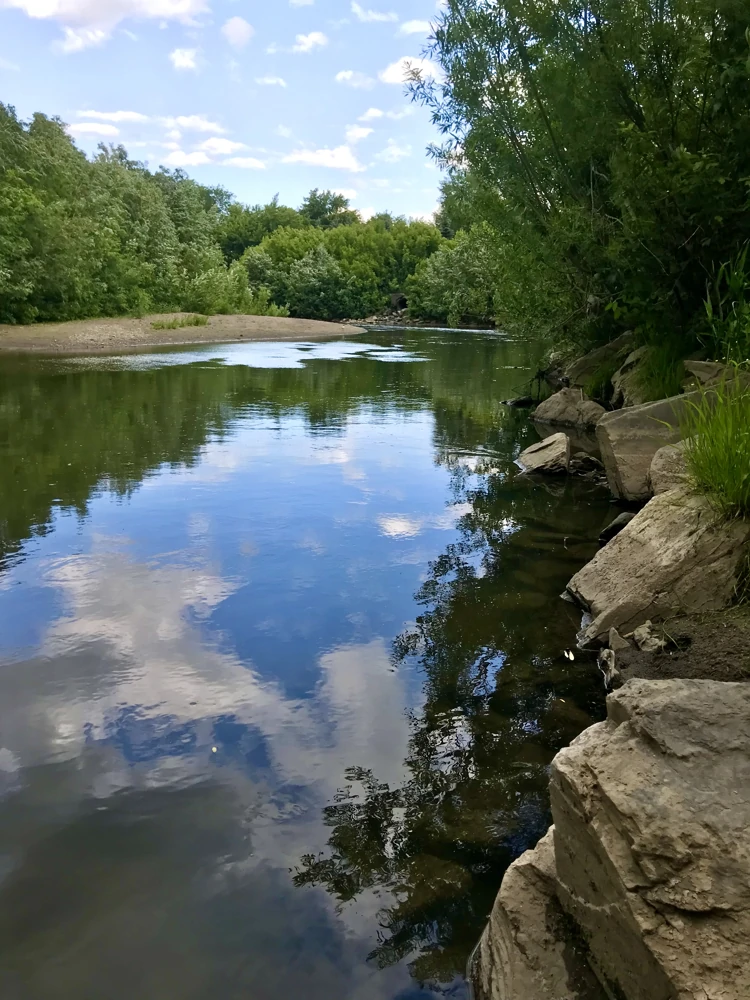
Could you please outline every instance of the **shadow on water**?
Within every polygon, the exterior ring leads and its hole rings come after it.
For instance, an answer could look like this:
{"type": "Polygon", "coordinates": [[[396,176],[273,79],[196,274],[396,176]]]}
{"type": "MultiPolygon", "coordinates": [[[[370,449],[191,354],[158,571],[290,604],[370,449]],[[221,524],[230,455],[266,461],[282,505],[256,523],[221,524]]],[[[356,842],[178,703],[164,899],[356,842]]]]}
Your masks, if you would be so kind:
{"type": "Polygon", "coordinates": [[[610,510],[604,492],[580,480],[534,482],[519,475],[513,460],[538,437],[525,413],[500,406],[500,400],[521,392],[537,362],[536,347],[492,335],[405,331],[334,344],[209,346],[120,359],[1,359],[0,368],[0,641],[0,700],[6,712],[0,740],[0,993],[9,1000],[100,1000],[306,997],[310,1000],[416,1000],[436,993],[464,997],[464,970],[508,864],[539,837],[549,822],[546,784],[553,754],[603,713],[603,691],[591,660],[564,658],[580,622],[576,610],[558,599],[568,579],[592,553],[610,510]]]}

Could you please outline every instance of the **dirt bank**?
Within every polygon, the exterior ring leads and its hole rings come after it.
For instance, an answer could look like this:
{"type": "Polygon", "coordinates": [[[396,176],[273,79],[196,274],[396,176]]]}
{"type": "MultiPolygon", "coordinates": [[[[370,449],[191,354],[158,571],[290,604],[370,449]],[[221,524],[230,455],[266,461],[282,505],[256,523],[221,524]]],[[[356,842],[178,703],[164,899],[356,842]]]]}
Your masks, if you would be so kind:
{"type": "Polygon", "coordinates": [[[750,605],[745,604],[720,612],[674,618],[657,627],[668,644],[667,650],[657,653],[642,652],[635,649],[617,652],[617,667],[625,681],[634,678],[656,680],[679,679],[700,679],[720,681],[750,681],[750,605]]]}
{"type": "Polygon", "coordinates": [[[362,327],[299,319],[234,315],[210,317],[206,326],[194,326],[175,329],[154,329],[152,324],[179,318],[188,314],[170,314],[133,318],[101,319],[21,326],[0,325],[0,351],[74,354],[105,353],[179,344],[246,341],[311,340],[341,338],[364,332],[362,327]]]}

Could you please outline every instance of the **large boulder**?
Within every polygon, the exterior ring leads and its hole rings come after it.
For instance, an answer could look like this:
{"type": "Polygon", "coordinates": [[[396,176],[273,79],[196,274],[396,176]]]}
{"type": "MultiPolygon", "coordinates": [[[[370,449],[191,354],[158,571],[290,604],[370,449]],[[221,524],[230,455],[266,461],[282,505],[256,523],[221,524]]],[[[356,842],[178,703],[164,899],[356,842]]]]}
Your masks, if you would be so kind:
{"type": "MultiPolygon", "coordinates": [[[[555,830],[556,892],[563,907],[577,925],[610,995],[630,1000],[744,1000],[750,993],[750,684],[707,681],[631,681],[608,699],[608,721],[589,729],[553,761],[551,795],[555,830]]],[[[545,994],[528,991],[528,1000],[545,994]]]]}
{"type": "Polygon", "coordinates": [[[473,979],[477,1000],[606,1000],[606,995],[587,962],[585,952],[573,936],[556,895],[556,878],[553,833],[552,829],[535,849],[526,853],[508,869],[474,960],[473,979]]]}
{"type": "Polygon", "coordinates": [[[521,453],[517,461],[526,473],[564,474],[568,471],[571,455],[571,445],[570,440],[565,433],[557,433],[531,446],[521,453]]]}
{"type": "Polygon", "coordinates": [[[690,402],[697,402],[701,397],[700,391],[604,414],[595,429],[610,488],[615,497],[631,501],[644,500],[651,496],[649,474],[652,461],[657,451],[666,445],[677,443],[682,437],[680,423],[690,402]]]}
{"type": "Polygon", "coordinates": [[[633,332],[626,332],[607,344],[591,351],[568,366],[565,373],[570,386],[585,389],[602,370],[608,368],[611,372],[619,361],[627,356],[633,349],[634,336],[633,332]]]}
{"type": "Polygon", "coordinates": [[[595,427],[606,412],[603,407],[588,398],[580,389],[570,388],[564,388],[540,404],[535,411],[533,415],[534,420],[545,424],[564,425],[583,427],[595,427]]]}
{"type": "Polygon", "coordinates": [[[726,606],[733,598],[750,537],[750,522],[744,520],[720,521],[707,499],[680,489],[675,489],[657,496],[570,581],[567,590],[593,617],[581,637],[588,643],[603,641],[612,627],[628,633],[650,619],[665,618],[677,613],[717,610],[726,606]]]}
{"type": "Polygon", "coordinates": [[[656,495],[678,487],[686,486],[688,476],[688,472],[686,460],[687,441],[681,441],[673,445],[667,445],[656,452],[652,461],[649,472],[649,480],[652,492],[656,495]]]}
{"type": "Polygon", "coordinates": [[[718,362],[694,360],[688,360],[683,363],[688,376],[684,384],[690,388],[710,387],[728,383],[738,382],[742,389],[750,388],[750,372],[739,370],[731,366],[718,362]]]}

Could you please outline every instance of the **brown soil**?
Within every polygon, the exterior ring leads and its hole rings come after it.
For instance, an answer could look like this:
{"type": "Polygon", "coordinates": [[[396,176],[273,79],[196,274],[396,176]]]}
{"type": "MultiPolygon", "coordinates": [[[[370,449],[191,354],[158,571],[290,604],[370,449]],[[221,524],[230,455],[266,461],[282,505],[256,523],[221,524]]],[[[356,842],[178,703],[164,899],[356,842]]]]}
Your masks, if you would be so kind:
{"type": "Polygon", "coordinates": [[[663,624],[664,637],[669,643],[669,647],[661,653],[643,653],[636,649],[616,653],[616,661],[623,678],[668,679],[684,678],[726,681],[750,681],[750,606],[745,604],[727,611],[673,619],[663,624]]]}
{"type": "Polygon", "coordinates": [[[365,332],[362,327],[299,319],[235,315],[210,317],[207,326],[154,330],[152,323],[189,315],[180,313],[133,318],[101,319],[21,326],[0,325],[0,351],[73,354],[106,353],[180,344],[213,343],[247,341],[312,340],[342,338],[365,332]]]}

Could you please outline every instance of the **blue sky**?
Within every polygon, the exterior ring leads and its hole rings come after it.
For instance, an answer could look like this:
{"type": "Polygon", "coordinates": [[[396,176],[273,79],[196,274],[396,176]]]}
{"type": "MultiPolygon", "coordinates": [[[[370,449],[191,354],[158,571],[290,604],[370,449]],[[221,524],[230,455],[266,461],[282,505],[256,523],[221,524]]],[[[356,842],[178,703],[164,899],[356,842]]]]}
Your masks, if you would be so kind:
{"type": "Polygon", "coordinates": [[[0,0],[0,100],[15,106],[22,119],[37,111],[63,118],[82,149],[92,152],[100,141],[123,143],[134,158],[184,169],[202,183],[221,183],[246,203],[266,202],[277,192],[283,204],[298,205],[313,186],[343,191],[364,215],[387,209],[409,216],[427,216],[436,208],[440,175],[425,153],[426,145],[438,138],[427,111],[409,100],[403,83],[405,62],[421,62],[425,73],[437,73],[437,67],[421,58],[438,5],[435,0],[223,0],[0,0]]]}

